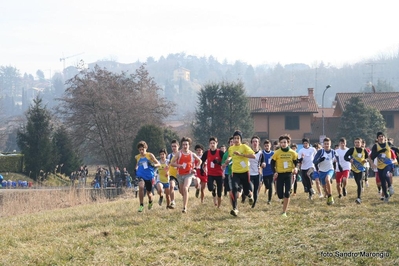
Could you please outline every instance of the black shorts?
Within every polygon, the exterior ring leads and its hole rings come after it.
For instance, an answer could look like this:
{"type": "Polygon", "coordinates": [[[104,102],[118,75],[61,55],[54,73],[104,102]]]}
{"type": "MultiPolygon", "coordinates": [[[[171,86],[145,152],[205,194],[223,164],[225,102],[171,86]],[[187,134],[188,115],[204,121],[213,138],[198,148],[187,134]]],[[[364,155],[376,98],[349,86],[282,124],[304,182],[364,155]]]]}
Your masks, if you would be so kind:
{"type": "Polygon", "coordinates": [[[145,185],[145,187],[146,191],[151,192],[152,192],[153,183],[153,179],[149,180],[146,180],[140,177],[138,177],[139,182],[144,181],[145,185]]]}
{"type": "Polygon", "coordinates": [[[176,177],[172,176],[170,176],[170,181],[168,182],[173,181],[175,181],[176,187],[179,187],[179,183],[176,177]]]}

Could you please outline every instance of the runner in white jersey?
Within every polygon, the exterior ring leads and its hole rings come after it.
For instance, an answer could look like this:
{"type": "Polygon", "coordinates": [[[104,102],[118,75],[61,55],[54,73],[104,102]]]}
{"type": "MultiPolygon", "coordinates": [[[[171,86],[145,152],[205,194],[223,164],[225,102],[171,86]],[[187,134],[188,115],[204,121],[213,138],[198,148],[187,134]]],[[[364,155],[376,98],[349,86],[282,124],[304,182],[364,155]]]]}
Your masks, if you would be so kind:
{"type": "Polygon", "coordinates": [[[344,157],[346,153],[349,149],[346,145],[346,139],[344,138],[340,138],[339,143],[339,147],[335,150],[336,156],[336,170],[335,168],[336,174],[336,186],[339,197],[340,198],[347,195],[347,191],[346,187],[348,178],[349,178],[349,174],[351,167],[351,163],[345,160],[344,157]]]}
{"type": "Polygon", "coordinates": [[[304,188],[305,192],[310,194],[309,195],[309,196],[310,201],[315,193],[314,189],[312,187],[312,182],[311,178],[308,174],[309,169],[314,168],[313,160],[316,153],[317,152],[315,148],[311,146],[310,145],[309,139],[306,138],[302,139],[303,148],[299,150],[298,155],[298,160],[300,165],[302,181],[304,188]]]}

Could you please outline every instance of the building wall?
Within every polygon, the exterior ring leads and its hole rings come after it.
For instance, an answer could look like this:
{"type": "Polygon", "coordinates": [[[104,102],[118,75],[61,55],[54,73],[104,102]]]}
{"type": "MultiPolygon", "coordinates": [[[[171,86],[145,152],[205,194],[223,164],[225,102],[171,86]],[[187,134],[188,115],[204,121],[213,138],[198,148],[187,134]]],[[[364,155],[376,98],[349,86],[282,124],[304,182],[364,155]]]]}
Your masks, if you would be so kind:
{"type": "Polygon", "coordinates": [[[395,113],[394,116],[394,128],[387,129],[387,133],[388,137],[390,137],[394,138],[395,142],[395,145],[398,145],[399,143],[399,113],[395,113]]]}
{"type": "Polygon", "coordinates": [[[299,130],[285,130],[285,118],[286,114],[261,114],[253,114],[254,128],[255,134],[258,134],[262,138],[265,132],[269,133],[263,138],[268,138],[271,140],[276,140],[280,135],[284,134],[288,134],[291,136],[292,140],[296,142],[301,141],[305,133],[311,132],[311,121],[313,114],[299,114],[300,126],[299,130]]]}

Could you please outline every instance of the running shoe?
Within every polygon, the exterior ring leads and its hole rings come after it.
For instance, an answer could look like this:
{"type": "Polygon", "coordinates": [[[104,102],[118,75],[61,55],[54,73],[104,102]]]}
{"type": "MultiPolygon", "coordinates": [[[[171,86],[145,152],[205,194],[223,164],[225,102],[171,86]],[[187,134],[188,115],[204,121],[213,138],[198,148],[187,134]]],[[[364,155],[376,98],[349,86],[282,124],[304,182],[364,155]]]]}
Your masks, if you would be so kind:
{"type": "Polygon", "coordinates": [[[332,196],[329,196],[327,200],[327,204],[330,205],[334,204],[334,200],[332,196]]]}
{"type": "Polygon", "coordinates": [[[342,196],[343,195],[339,194],[339,198],[342,198],[342,196]]]}
{"type": "Polygon", "coordinates": [[[315,195],[315,190],[312,188],[310,188],[310,193],[313,195],[315,195]]]}
{"type": "Polygon", "coordinates": [[[319,198],[323,198],[324,197],[322,193],[320,193],[319,196],[319,198]]]}
{"type": "Polygon", "coordinates": [[[281,216],[282,217],[287,217],[287,216],[286,212],[283,212],[281,216]]]}
{"type": "Polygon", "coordinates": [[[149,210],[152,209],[153,205],[153,202],[149,202],[148,207],[149,210]]]}
{"type": "Polygon", "coordinates": [[[200,189],[196,189],[196,193],[195,194],[196,198],[198,198],[200,193],[200,189]]]}
{"type": "Polygon", "coordinates": [[[310,201],[313,200],[313,196],[311,195],[310,194],[308,198],[310,201]]]}
{"type": "Polygon", "coordinates": [[[159,206],[162,206],[163,201],[163,197],[160,197],[158,202],[159,206]]]}
{"type": "Polygon", "coordinates": [[[387,203],[389,202],[389,197],[384,197],[384,202],[387,203]]]}
{"type": "Polygon", "coordinates": [[[346,196],[347,194],[347,192],[346,188],[343,188],[343,196],[346,196]]]}
{"type": "Polygon", "coordinates": [[[244,203],[245,203],[246,197],[243,193],[242,195],[242,199],[241,202],[244,203]]]}
{"type": "Polygon", "coordinates": [[[140,205],[138,211],[139,212],[143,212],[144,208],[144,206],[142,205],[140,205]]]}
{"type": "Polygon", "coordinates": [[[174,209],[174,207],[170,205],[169,205],[165,208],[170,209],[174,209]]]}
{"type": "Polygon", "coordinates": [[[187,209],[185,208],[183,208],[182,213],[187,213],[187,209]]]}
{"type": "Polygon", "coordinates": [[[254,201],[253,196],[248,196],[248,199],[249,205],[253,205],[254,203],[254,201]]]}
{"type": "Polygon", "coordinates": [[[267,201],[267,205],[270,205],[271,203],[271,201],[267,201]]]}
{"type": "Polygon", "coordinates": [[[359,198],[357,198],[355,202],[358,204],[361,204],[361,199],[359,198]]]}
{"type": "Polygon", "coordinates": [[[230,213],[231,215],[236,216],[238,215],[238,211],[236,208],[230,211],[230,213]]]}
{"type": "Polygon", "coordinates": [[[394,195],[394,189],[392,185],[388,188],[390,196],[394,195]]]}

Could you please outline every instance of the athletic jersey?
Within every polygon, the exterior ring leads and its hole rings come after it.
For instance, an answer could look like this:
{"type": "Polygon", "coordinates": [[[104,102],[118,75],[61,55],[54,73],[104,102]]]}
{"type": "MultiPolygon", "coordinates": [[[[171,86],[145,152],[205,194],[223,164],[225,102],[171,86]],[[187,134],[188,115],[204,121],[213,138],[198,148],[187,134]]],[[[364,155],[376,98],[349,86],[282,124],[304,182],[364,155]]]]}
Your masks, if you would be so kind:
{"type": "Polygon", "coordinates": [[[186,175],[190,174],[193,168],[193,156],[191,151],[187,151],[189,152],[186,154],[181,151],[180,151],[177,156],[178,156],[177,163],[183,166],[180,168],[178,168],[178,174],[181,175],[186,175]]]}
{"type": "Polygon", "coordinates": [[[167,168],[169,166],[169,162],[170,161],[166,160],[163,162],[160,161],[160,167],[158,167],[158,181],[160,181],[162,183],[168,183],[169,181],[169,176],[168,171],[164,168],[167,168]]]}
{"type": "Polygon", "coordinates": [[[275,152],[271,150],[268,152],[264,150],[261,152],[263,153],[264,161],[266,165],[266,166],[262,171],[263,176],[268,176],[273,175],[273,172],[271,166],[271,160],[274,153],[275,152]]]}
{"type": "Polygon", "coordinates": [[[207,172],[208,176],[223,176],[223,171],[221,167],[221,162],[222,160],[221,153],[220,149],[216,149],[213,155],[211,151],[211,150],[206,151],[203,157],[206,156],[206,162],[207,172]],[[214,160],[218,161],[220,163],[214,163],[214,160]]]}
{"type": "Polygon", "coordinates": [[[249,158],[249,169],[250,175],[259,175],[259,169],[260,165],[264,162],[263,155],[262,151],[260,150],[256,152],[255,153],[255,158],[249,158]]]}
{"type": "Polygon", "coordinates": [[[313,160],[316,153],[317,152],[315,148],[313,147],[309,147],[307,148],[302,148],[298,153],[298,159],[301,159],[302,157],[301,168],[302,170],[306,170],[312,168],[312,167],[314,168],[313,160]]]}
{"type": "MultiPolygon", "coordinates": [[[[177,167],[174,167],[170,166],[169,171],[169,176],[175,177],[176,179],[177,175],[177,167]]],[[[168,155],[168,158],[167,158],[169,162],[171,162],[173,157],[175,156],[172,153],[168,155]]]]}
{"type": "Polygon", "coordinates": [[[249,171],[249,158],[241,156],[235,155],[234,152],[237,151],[242,154],[248,155],[250,154],[254,154],[254,152],[248,145],[244,144],[239,144],[241,145],[234,145],[229,147],[228,152],[230,158],[231,156],[232,160],[232,173],[244,173],[249,171]]]}
{"type": "MultiPolygon", "coordinates": [[[[231,175],[232,172],[231,171],[232,160],[231,162],[230,160],[229,165],[226,166],[225,169],[224,173],[230,175],[231,175]]],[[[223,165],[229,156],[228,152],[226,152],[223,156],[222,161],[222,163],[223,165]]]]}
{"type": "MultiPolygon", "coordinates": [[[[391,159],[391,150],[388,144],[385,145],[386,151],[384,152],[379,154],[377,158],[378,158],[377,164],[377,168],[379,169],[383,169],[387,166],[388,166],[386,158],[387,159],[391,159]]],[[[377,152],[382,149],[382,148],[379,143],[376,143],[377,152]]]]}
{"type": "Polygon", "coordinates": [[[334,169],[333,165],[335,157],[335,151],[331,149],[328,151],[323,150],[325,149],[320,149],[316,154],[314,159],[313,162],[316,166],[317,162],[318,164],[318,170],[321,172],[326,172],[334,169]],[[319,160],[322,157],[326,158],[323,161],[319,163],[318,162],[319,160]]]}
{"type": "MultiPolygon", "coordinates": [[[[363,164],[363,162],[367,157],[366,158],[366,153],[365,149],[361,148],[361,152],[359,152],[358,153],[357,148],[353,148],[352,159],[355,160],[360,163],[363,164]]],[[[351,166],[351,170],[354,172],[358,173],[362,172],[354,165],[356,164],[352,164],[351,166]]]]}
{"type": "Polygon", "coordinates": [[[337,157],[336,161],[337,159],[336,169],[334,169],[338,172],[340,172],[340,170],[338,164],[341,166],[343,171],[350,170],[351,168],[351,163],[345,160],[344,157],[346,153],[346,152],[350,149],[346,147],[343,149],[339,148],[336,150],[335,151],[335,156],[337,157]]]}
{"type": "Polygon", "coordinates": [[[271,159],[275,161],[275,172],[280,173],[291,173],[294,169],[296,167],[295,163],[298,159],[298,155],[295,151],[288,147],[288,151],[283,151],[282,147],[281,149],[276,150],[271,159]]]}
{"type": "Polygon", "coordinates": [[[139,154],[135,156],[135,158],[137,162],[138,167],[136,172],[136,176],[144,179],[145,180],[150,180],[154,178],[155,174],[155,169],[151,161],[151,153],[146,153],[143,158],[140,154],[139,154]]]}

